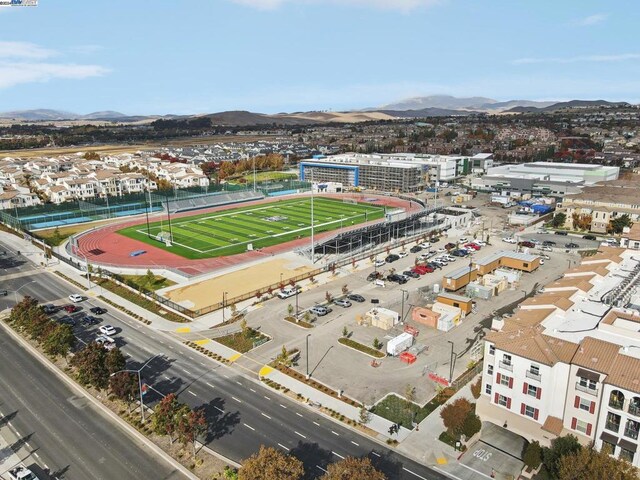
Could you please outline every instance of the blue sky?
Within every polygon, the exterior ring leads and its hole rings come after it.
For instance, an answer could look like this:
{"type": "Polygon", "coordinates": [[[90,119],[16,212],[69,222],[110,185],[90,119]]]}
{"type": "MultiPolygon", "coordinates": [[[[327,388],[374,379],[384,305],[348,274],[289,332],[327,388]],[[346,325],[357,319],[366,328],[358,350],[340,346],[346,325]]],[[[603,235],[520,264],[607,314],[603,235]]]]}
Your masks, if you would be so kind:
{"type": "Polygon", "coordinates": [[[40,0],[39,7],[0,7],[0,111],[36,108],[53,108],[83,113],[110,109],[129,114],[200,113],[239,109],[269,113],[308,110],[341,110],[376,106],[408,97],[434,94],[477,95],[499,99],[598,99],[640,101],[640,41],[636,35],[640,19],[640,2],[636,0],[599,1],[591,0],[87,0],[40,0]]]}

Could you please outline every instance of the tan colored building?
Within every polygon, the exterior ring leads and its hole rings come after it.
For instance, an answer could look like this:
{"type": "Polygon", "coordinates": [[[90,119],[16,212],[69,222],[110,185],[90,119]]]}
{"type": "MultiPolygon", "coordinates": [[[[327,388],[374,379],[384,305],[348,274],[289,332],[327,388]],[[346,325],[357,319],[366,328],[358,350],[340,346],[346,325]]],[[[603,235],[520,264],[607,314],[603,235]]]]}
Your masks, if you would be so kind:
{"type": "Polygon", "coordinates": [[[474,265],[478,270],[478,274],[483,275],[490,274],[500,267],[504,267],[526,272],[531,272],[540,267],[540,258],[535,255],[503,250],[482,258],[475,261],[474,265]]]}
{"type": "Polygon", "coordinates": [[[472,266],[466,266],[451,272],[443,277],[442,284],[444,289],[448,291],[456,291],[464,287],[468,284],[476,280],[478,276],[478,271],[476,267],[472,266]]]}
{"type": "Polygon", "coordinates": [[[437,297],[437,302],[455,307],[461,309],[463,317],[472,312],[473,306],[473,300],[468,297],[444,292],[437,297]]]}

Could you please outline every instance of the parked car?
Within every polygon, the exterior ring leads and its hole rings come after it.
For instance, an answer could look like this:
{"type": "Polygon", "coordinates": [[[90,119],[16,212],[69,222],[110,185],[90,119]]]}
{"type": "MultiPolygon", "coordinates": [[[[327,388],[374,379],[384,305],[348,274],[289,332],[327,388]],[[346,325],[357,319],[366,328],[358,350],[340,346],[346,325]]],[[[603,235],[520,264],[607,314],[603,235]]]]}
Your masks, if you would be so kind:
{"type": "Polygon", "coordinates": [[[296,285],[297,286],[292,286],[288,285],[290,286],[286,286],[279,291],[276,295],[281,299],[285,299],[294,296],[299,291],[299,287],[296,285]]]}
{"type": "Polygon", "coordinates": [[[505,237],[501,240],[506,243],[515,244],[516,242],[515,238],[511,237],[505,237]]]}
{"type": "Polygon", "coordinates": [[[595,235],[587,234],[582,237],[583,239],[592,240],[597,240],[597,237],[595,235]]]}
{"type": "Polygon", "coordinates": [[[541,251],[551,251],[553,250],[551,246],[542,246],[541,249],[541,251]]]}
{"type": "Polygon", "coordinates": [[[540,265],[544,265],[545,264],[545,260],[544,258],[540,258],[539,261],[540,265]]]}
{"type": "Polygon", "coordinates": [[[115,328],[113,326],[109,325],[106,325],[99,327],[99,331],[104,335],[111,336],[116,334],[117,332],[115,328]]]}
{"type": "Polygon", "coordinates": [[[567,236],[568,234],[568,232],[566,231],[556,231],[555,234],[558,235],[567,236]]]}
{"type": "Polygon", "coordinates": [[[79,306],[70,304],[68,305],[66,305],[62,308],[68,313],[74,313],[81,310],[81,309],[79,306]]]}
{"type": "Polygon", "coordinates": [[[400,259],[400,258],[398,255],[394,254],[390,254],[385,258],[385,262],[388,263],[392,263],[400,259]]]}
{"type": "Polygon", "coordinates": [[[333,303],[338,306],[345,308],[351,307],[353,305],[352,304],[349,300],[345,299],[338,299],[333,301],[333,303]]]}
{"type": "Polygon", "coordinates": [[[84,300],[84,298],[82,295],[76,294],[72,294],[68,297],[70,301],[76,303],[80,302],[84,300]]]}
{"type": "Polygon", "coordinates": [[[6,296],[8,295],[8,291],[6,290],[0,290],[0,296],[6,296]]]}
{"type": "Polygon", "coordinates": [[[572,249],[573,248],[579,248],[579,245],[573,242],[571,242],[564,245],[566,246],[564,247],[572,249]]]}
{"type": "Polygon", "coordinates": [[[438,264],[431,262],[430,262],[426,264],[427,267],[431,267],[434,271],[437,269],[442,269],[442,266],[438,264]]]}
{"type": "Polygon", "coordinates": [[[52,304],[46,304],[48,305],[44,305],[42,308],[45,314],[53,314],[59,311],[59,307],[56,306],[52,304]]]}
{"type": "Polygon", "coordinates": [[[460,241],[458,242],[463,244],[468,242],[469,241],[467,237],[462,237],[458,240],[460,241]]]}
{"type": "Polygon", "coordinates": [[[468,243],[463,246],[466,248],[470,248],[476,251],[480,250],[481,248],[480,246],[474,243],[468,243]]]}
{"type": "Polygon", "coordinates": [[[417,274],[420,275],[425,275],[427,272],[428,274],[428,267],[424,265],[415,265],[411,270],[412,272],[417,274]]]}
{"type": "Polygon", "coordinates": [[[413,278],[419,278],[420,276],[420,274],[411,270],[406,270],[408,271],[403,271],[403,273],[402,274],[408,277],[413,278]]]}
{"type": "Polygon", "coordinates": [[[107,309],[105,309],[101,307],[94,307],[90,309],[90,312],[97,315],[101,315],[107,313],[107,309]]]}
{"type": "Polygon", "coordinates": [[[362,295],[356,294],[349,294],[347,297],[348,299],[356,302],[361,303],[365,301],[365,299],[362,295]]]}
{"type": "Polygon", "coordinates": [[[556,242],[554,241],[546,240],[541,244],[544,246],[555,246],[556,244],[556,242]]]}
{"type": "Polygon", "coordinates": [[[385,265],[385,260],[382,260],[376,259],[374,263],[374,266],[377,267],[381,267],[385,265]]]}
{"type": "Polygon", "coordinates": [[[107,350],[111,350],[117,347],[114,339],[110,337],[102,335],[100,335],[96,337],[95,342],[100,345],[107,350]]]}
{"type": "Polygon", "coordinates": [[[367,277],[367,279],[366,280],[370,282],[373,281],[374,281],[382,277],[382,273],[380,272],[371,272],[367,277]]]}
{"type": "Polygon", "coordinates": [[[90,315],[84,315],[81,320],[83,324],[88,325],[94,325],[99,323],[100,322],[97,318],[90,315]]]}
{"type": "Polygon", "coordinates": [[[440,247],[441,248],[439,248],[435,251],[438,253],[443,253],[447,251],[445,248],[440,247]]]}
{"type": "Polygon", "coordinates": [[[389,274],[386,279],[389,281],[394,282],[401,284],[404,284],[408,282],[408,277],[405,276],[400,274],[389,274]]]}
{"type": "Polygon", "coordinates": [[[429,242],[424,242],[420,244],[420,247],[424,249],[427,249],[431,247],[431,243],[429,242]]]}
{"type": "Polygon", "coordinates": [[[399,252],[398,251],[397,256],[400,258],[404,258],[408,256],[408,253],[405,251],[403,250],[399,252]]]}
{"type": "Polygon", "coordinates": [[[456,244],[450,242],[446,244],[444,248],[447,250],[450,250],[456,248],[456,244]]]}
{"type": "Polygon", "coordinates": [[[488,244],[487,243],[481,240],[475,240],[473,243],[479,246],[484,247],[488,244]]]}
{"type": "Polygon", "coordinates": [[[69,325],[74,326],[76,325],[76,321],[71,317],[69,315],[65,315],[58,320],[60,323],[69,325]]]}
{"type": "Polygon", "coordinates": [[[529,248],[535,248],[535,243],[534,243],[530,241],[522,241],[518,243],[519,246],[529,248]]]}
{"type": "Polygon", "coordinates": [[[421,251],[423,249],[418,245],[411,247],[410,252],[413,253],[417,253],[421,251]]]}
{"type": "Polygon", "coordinates": [[[318,316],[323,316],[327,315],[331,311],[329,308],[322,306],[313,306],[308,310],[312,313],[318,316]]]}

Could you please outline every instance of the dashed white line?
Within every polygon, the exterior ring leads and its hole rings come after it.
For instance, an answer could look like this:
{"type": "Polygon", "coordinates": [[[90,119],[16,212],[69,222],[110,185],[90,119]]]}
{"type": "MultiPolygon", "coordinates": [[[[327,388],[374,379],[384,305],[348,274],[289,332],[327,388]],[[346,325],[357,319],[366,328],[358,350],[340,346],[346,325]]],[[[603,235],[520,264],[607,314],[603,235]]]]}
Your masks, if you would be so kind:
{"type": "Polygon", "coordinates": [[[237,402],[239,403],[243,403],[242,402],[241,400],[237,398],[232,396],[231,398],[237,402]]]}
{"type": "Polygon", "coordinates": [[[255,428],[254,428],[249,425],[245,423],[243,423],[243,425],[253,431],[255,431],[255,428]]]}
{"type": "Polygon", "coordinates": [[[236,381],[236,384],[240,385],[241,387],[242,385],[242,383],[240,381],[236,381]]]}
{"type": "Polygon", "coordinates": [[[307,437],[304,435],[296,431],[294,431],[295,434],[301,437],[306,439],[307,437]]]}
{"type": "Polygon", "coordinates": [[[219,412],[224,413],[224,410],[218,407],[214,406],[213,408],[214,408],[219,411],[219,412]]]}
{"type": "Polygon", "coordinates": [[[403,466],[403,470],[423,480],[427,480],[426,478],[404,467],[403,466]]]}
{"type": "Polygon", "coordinates": [[[287,409],[287,407],[285,405],[281,404],[279,404],[282,408],[287,409]]]}
{"type": "Polygon", "coordinates": [[[251,392],[256,393],[256,390],[252,389],[254,388],[249,388],[251,392]]]}
{"type": "Polygon", "coordinates": [[[271,400],[270,397],[269,397],[265,395],[264,394],[264,398],[268,400],[271,400]]]}
{"type": "Polygon", "coordinates": [[[320,424],[314,421],[313,420],[313,424],[317,425],[315,426],[320,426],[320,424]]]}
{"type": "Polygon", "coordinates": [[[205,384],[211,388],[215,388],[212,384],[208,383],[205,384]]]}
{"type": "Polygon", "coordinates": [[[356,446],[359,446],[359,444],[353,441],[351,441],[352,444],[356,446]]]}
{"type": "Polygon", "coordinates": [[[277,445],[286,450],[286,451],[290,451],[290,449],[283,445],[279,443],[277,445]]]}
{"type": "Polygon", "coordinates": [[[206,366],[206,365],[204,362],[200,362],[201,367],[202,366],[206,366]]]}
{"type": "Polygon", "coordinates": [[[342,459],[344,459],[344,456],[341,455],[333,451],[332,450],[332,454],[342,459]]]}
{"type": "Polygon", "coordinates": [[[261,415],[269,419],[270,419],[272,418],[268,415],[262,412],[261,411],[261,415]]]}
{"type": "Polygon", "coordinates": [[[381,457],[382,456],[378,453],[374,451],[370,452],[377,457],[381,457]]]}
{"type": "Polygon", "coordinates": [[[44,466],[45,470],[49,471],[50,469],[47,464],[44,464],[44,466]]]}
{"type": "Polygon", "coordinates": [[[336,432],[332,430],[331,433],[337,436],[339,436],[339,433],[336,432]]]}
{"type": "Polygon", "coordinates": [[[168,380],[172,379],[168,376],[169,375],[164,374],[163,373],[163,377],[168,380]]]}
{"type": "Polygon", "coordinates": [[[318,465],[316,465],[316,469],[317,468],[324,472],[324,473],[328,473],[326,472],[328,471],[318,465]]]}
{"type": "Polygon", "coordinates": [[[189,371],[185,369],[182,370],[188,375],[189,375],[193,374],[189,371]]]}
{"type": "Polygon", "coordinates": [[[230,378],[229,375],[225,374],[222,375],[226,378],[230,378]]]}
{"type": "Polygon", "coordinates": [[[300,417],[303,417],[303,415],[297,412],[296,411],[296,415],[300,417]]]}
{"type": "Polygon", "coordinates": [[[197,397],[197,394],[191,391],[189,391],[190,394],[197,397]]]}
{"type": "Polygon", "coordinates": [[[175,348],[171,345],[168,345],[169,348],[173,350],[175,348]]]}

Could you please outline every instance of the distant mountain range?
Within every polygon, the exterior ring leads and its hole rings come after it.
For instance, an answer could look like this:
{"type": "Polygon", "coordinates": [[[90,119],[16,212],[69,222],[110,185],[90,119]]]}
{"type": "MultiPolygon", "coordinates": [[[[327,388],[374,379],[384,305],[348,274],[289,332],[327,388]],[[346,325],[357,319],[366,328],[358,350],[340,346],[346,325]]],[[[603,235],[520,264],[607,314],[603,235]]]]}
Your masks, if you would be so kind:
{"type": "Polygon", "coordinates": [[[169,119],[185,119],[205,116],[211,119],[213,124],[219,126],[243,126],[278,125],[289,126],[330,123],[352,123],[368,121],[448,116],[463,116],[481,114],[552,112],[561,109],[598,107],[631,106],[625,102],[612,102],[601,100],[573,100],[565,102],[519,100],[499,101],[484,97],[475,97],[461,98],[445,95],[434,95],[422,97],[415,97],[378,107],[346,112],[318,111],[270,114],[257,113],[246,111],[228,111],[203,115],[130,116],[114,111],[101,111],[83,115],[64,111],[45,109],[14,111],[0,113],[0,120],[21,122],[82,121],[105,121],[129,123],[138,122],[149,122],[160,118],[169,119]]]}

